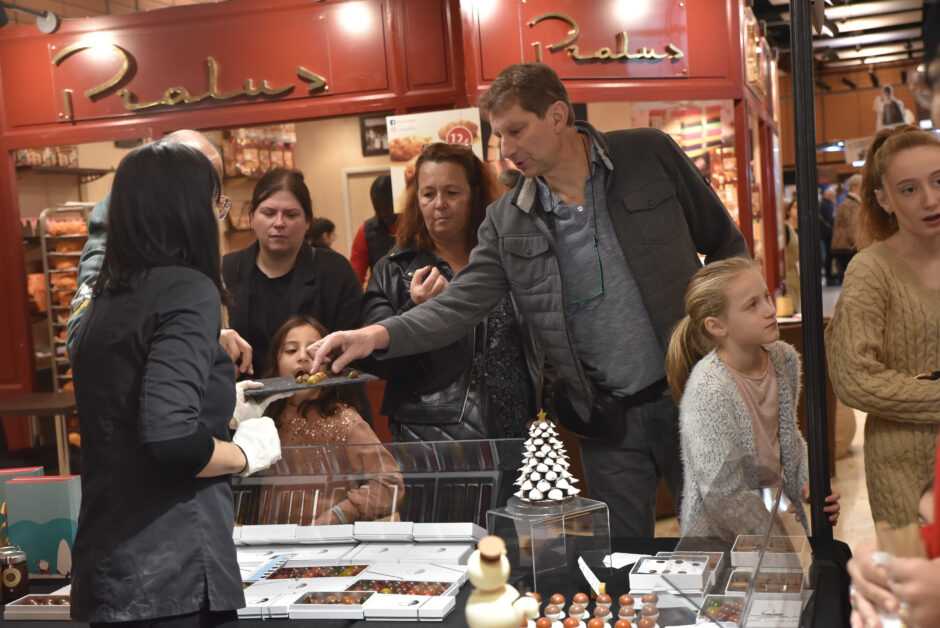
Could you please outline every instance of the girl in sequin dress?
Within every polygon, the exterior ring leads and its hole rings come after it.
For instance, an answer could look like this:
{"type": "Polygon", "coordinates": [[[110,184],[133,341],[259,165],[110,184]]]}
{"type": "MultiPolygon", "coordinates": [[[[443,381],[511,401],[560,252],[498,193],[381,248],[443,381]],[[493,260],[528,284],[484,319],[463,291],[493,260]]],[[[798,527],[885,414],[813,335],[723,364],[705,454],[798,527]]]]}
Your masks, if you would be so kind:
{"type": "MultiPolygon", "coordinates": [[[[340,479],[314,488],[320,492],[301,515],[301,520],[291,523],[321,525],[380,519],[392,516],[403,495],[403,484],[398,465],[357,411],[356,400],[349,386],[335,386],[295,392],[290,398],[272,403],[268,410],[277,425],[282,447],[333,446],[309,454],[320,455],[325,454],[333,459],[333,471],[340,470],[339,474],[369,479],[340,479]]],[[[265,377],[294,376],[309,372],[311,360],[304,349],[329,333],[319,322],[309,316],[295,315],[286,321],[271,339],[265,377]]]]}

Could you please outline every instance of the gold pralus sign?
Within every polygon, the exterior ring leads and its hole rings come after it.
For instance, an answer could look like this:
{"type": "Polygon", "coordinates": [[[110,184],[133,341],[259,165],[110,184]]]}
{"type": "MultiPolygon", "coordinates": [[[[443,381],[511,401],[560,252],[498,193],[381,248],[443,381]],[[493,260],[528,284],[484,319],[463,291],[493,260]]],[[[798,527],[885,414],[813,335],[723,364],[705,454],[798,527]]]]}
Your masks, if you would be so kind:
{"type": "MultiPolygon", "coordinates": [[[[258,83],[252,78],[245,78],[242,89],[223,92],[219,90],[219,63],[209,55],[205,60],[208,67],[208,84],[205,92],[193,94],[184,86],[172,86],[167,88],[160,99],[149,101],[139,101],[137,95],[126,87],[117,90],[116,95],[121,98],[123,107],[129,111],[140,111],[162,106],[170,107],[192,104],[210,100],[225,101],[240,97],[256,98],[261,97],[276,97],[291,93],[296,85],[271,86],[265,78],[258,83]]],[[[65,47],[54,56],[53,64],[58,66],[69,57],[91,48],[106,49],[115,53],[121,59],[121,66],[115,74],[100,84],[86,90],[83,96],[93,101],[98,97],[122,82],[130,71],[132,54],[113,43],[104,43],[80,41],[65,47]]],[[[312,94],[329,90],[323,77],[301,66],[296,66],[296,75],[305,82],[308,92],[312,94]]],[[[64,120],[74,120],[72,97],[73,93],[72,89],[62,89],[64,111],[58,115],[64,120]]]]}
{"type": "MultiPolygon", "coordinates": [[[[570,27],[566,37],[561,40],[548,45],[548,50],[552,52],[565,49],[573,60],[580,62],[595,61],[635,61],[642,60],[655,62],[665,59],[675,62],[685,56],[683,51],[673,43],[667,43],[662,53],[644,46],[638,49],[634,53],[629,52],[629,39],[626,31],[618,32],[615,37],[616,43],[615,49],[605,46],[590,54],[582,54],[578,45],[574,43],[580,33],[580,28],[575,19],[566,14],[558,12],[543,13],[529,21],[527,25],[531,28],[543,21],[550,20],[558,20],[566,23],[570,27]]],[[[532,44],[536,54],[536,61],[542,62],[543,52],[543,45],[541,41],[537,41],[532,44]]]]}

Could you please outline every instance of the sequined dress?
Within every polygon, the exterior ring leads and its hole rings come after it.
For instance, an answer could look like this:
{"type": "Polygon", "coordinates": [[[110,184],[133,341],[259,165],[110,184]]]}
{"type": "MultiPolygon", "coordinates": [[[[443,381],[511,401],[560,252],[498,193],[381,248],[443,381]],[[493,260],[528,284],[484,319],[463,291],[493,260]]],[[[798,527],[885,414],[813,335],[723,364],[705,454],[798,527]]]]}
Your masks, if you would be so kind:
{"type": "MultiPolygon", "coordinates": [[[[304,488],[304,504],[283,522],[284,516],[277,517],[279,522],[304,525],[336,523],[335,517],[331,522],[331,511],[335,505],[342,510],[348,522],[373,520],[390,517],[403,496],[404,488],[398,465],[379,440],[371,428],[354,409],[347,406],[327,417],[315,405],[308,408],[304,416],[297,416],[296,409],[288,408],[279,416],[278,427],[282,448],[299,448],[311,446],[330,446],[311,450],[295,449],[286,451],[286,461],[292,464],[297,456],[310,458],[328,457],[328,467],[334,472],[328,482],[304,488]]],[[[282,490],[296,491],[298,487],[286,487],[282,490]]]]}

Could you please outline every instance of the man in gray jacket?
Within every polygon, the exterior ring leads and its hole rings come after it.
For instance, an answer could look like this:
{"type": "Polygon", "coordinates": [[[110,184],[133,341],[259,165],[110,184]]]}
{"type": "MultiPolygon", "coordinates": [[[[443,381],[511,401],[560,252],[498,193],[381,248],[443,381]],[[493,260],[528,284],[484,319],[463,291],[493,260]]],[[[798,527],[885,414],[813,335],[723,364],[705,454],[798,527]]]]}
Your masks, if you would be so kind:
{"type": "Polygon", "coordinates": [[[664,356],[672,327],[684,314],[683,296],[687,282],[700,266],[699,251],[710,261],[748,253],[745,242],[724,206],[697,169],[673,140],[659,130],[639,129],[601,134],[589,124],[575,122],[568,96],[557,74],[545,64],[527,63],[505,67],[482,100],[504,157],[511,160],[523,175],[515,187],[489,207],[469,263],[439,295],[405,314],[359,330],[333,334],[308,348],[316,367],[331,361],[334,370],[374,352],[379,359],[427,351],[446,345],[467,333],[509,291],[532,329],[552,380],[546,404],[560,422],[581,435],[580,449],[590,495],[609,504],[613,535],[623,537],[653,536],[656,486],[664,476],[676,501],[681,495],[682,473],[678,442],[677,411],[665,381],[664,356]]]}

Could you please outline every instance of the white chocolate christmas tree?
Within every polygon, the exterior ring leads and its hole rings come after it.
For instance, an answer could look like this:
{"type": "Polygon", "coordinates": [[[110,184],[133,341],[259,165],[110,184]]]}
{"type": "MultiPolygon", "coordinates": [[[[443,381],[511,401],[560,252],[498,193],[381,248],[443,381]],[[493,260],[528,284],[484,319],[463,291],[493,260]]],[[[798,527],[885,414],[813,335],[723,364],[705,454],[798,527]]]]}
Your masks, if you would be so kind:
{"type": "Polygon", "coordinates": [[[560,502],[568,500],[580,492],[572,485],[579,481],[569,473],[569,464],[567,455],[553,424],[546,419],[546,415],[543,410],[538,416],[538,420],[529,428],[529,436],[524,445],[523,463],[519,477],[515,483],[520,489],[514,494],[523,501],[530,503],[560,502]]]}

